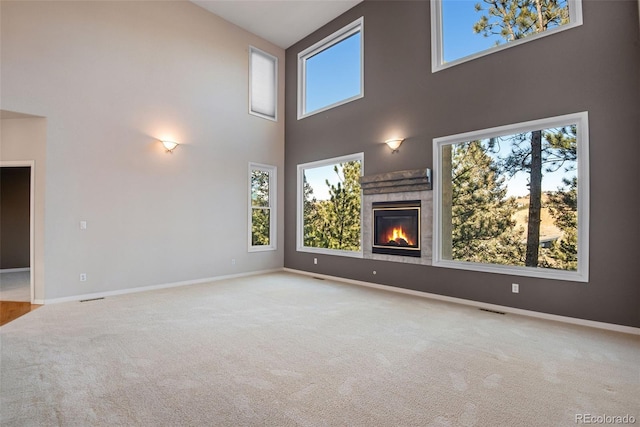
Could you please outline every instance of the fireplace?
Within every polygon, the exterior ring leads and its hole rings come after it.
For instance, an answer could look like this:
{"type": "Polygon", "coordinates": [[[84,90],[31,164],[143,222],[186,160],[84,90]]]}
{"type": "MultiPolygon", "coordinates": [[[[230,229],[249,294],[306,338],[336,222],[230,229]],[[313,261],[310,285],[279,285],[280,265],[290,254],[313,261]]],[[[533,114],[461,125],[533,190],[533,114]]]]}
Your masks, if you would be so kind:
{"type": "Polygon", "coordinates": [[[421,204],[420,200],[415,200],[411,201],[385,202],[377,202],[372,204],[373,212],[373,232],[372,253],[404,256],[421,257],[420,238],[420,210],[421,204]]]}

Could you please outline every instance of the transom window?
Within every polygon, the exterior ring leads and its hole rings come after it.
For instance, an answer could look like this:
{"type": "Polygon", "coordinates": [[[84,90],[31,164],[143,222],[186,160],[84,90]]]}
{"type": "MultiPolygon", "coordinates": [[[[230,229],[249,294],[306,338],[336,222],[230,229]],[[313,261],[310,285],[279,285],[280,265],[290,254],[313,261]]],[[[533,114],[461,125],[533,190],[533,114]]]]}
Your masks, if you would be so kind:
{"type": "Polygon", "coordinates": [[[276,249],[276,166],[251,163],[249,165],[249,251],[257,251],[272,250],[276,249]]]}
{"type": "Polygon", "coordinates": [[[433,265],[436,266],[574,281],[588,281],[589,180],[588,167],[588,135],[587,112],[573,114],[434,139],[434,167],[435,171],[433,265]]]}
{"type": "Polygon", "coordinates": [[[364,96],[364,74],[363,59],[364,45],[363,32],[364,18],[362,17],[298,54],[298,119],[329,109],[360,98],[364,96]]]}
{"type": "Polygon", "coordinates": [[[302,251],[362,257],[361,219],[362,215],[360,178],[363,172],[363,152],[351,155],[298,165],[297,193],[297,250],[302,251]]]}
{"type": "Polygon", "coordinates": [[[252,46],[250,48],[249,108],[250,114],[275,121],[277,118],[277,67],[278,61],[276,57],[252,46]]]}
{"type": "Polygon", "coordinates": [[[581,0],[431,0],[432,56],[432,71],[436,71],[489,54],[508,47],[581,25],[582,21],[582,9],[581,0]]]}

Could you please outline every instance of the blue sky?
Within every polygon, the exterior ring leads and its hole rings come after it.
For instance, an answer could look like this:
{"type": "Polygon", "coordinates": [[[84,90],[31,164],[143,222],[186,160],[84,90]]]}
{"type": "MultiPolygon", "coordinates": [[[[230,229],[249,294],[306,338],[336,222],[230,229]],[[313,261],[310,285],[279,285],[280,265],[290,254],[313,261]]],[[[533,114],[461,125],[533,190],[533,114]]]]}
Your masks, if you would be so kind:
{"type": "MultiPolygon", "coordinates": [[[[307,94],[306,112],[310,112],[358,94],[360,90],[360,48],[361,34],[357,33],[308,59],[306,63],[307,94]]],[[[443,26],[443,57],[446,63],[494,47],[496,40],[505,43],[504,38],[497,36],[487,37],[473,32],[473,26],[485,12],[475,12],[475,4],[479,3],[486,6],[482,0],[442,0],[443,26]]],[[[320,200],[329,198],[325,179],[329,179],[333,185],[339,180],[331,165],[307,170],[305,175],[314,192],[315,197],[320,200]]],[[[528,174],[518,173],[508,181],[508,196],[522,196],[528,194],[527,184],[528,174]]],[[[543,191],[555,191],[561,186],[563,177],[575,176],[575,171],[567,175],[561,170],[555,173],[543,173],[543,191]]]]}
{"type": "Polygon", "coordinates": [[[504,43],[504,39],[496,36],[488,37],[473,32],[473,26],[484,13],[475,11],[475,3],[481,3],[484,8],[484,3],[480,0],[442,0],[443,28],[443,57],[445,62],[449,62],[478,52],[493,47],[496,41],[504,43]]]}
{"type": "Polygon", "coordinates": [[[313,190],[313,196],[318,200],[328,200],[330,197],[328,189],[325,180],[329,180],[330,184],[334,185],[338,183],[342,177],[341,168],[339,168],[340,178],[333,169],[335,165],[330,165],[309,169],[305,169],[304,173],[307,181],[313,190]]]}
{"type": "Polygon", "coordinates": [[[357,33],[306,60],[306,107],[305,112],[312,112],[331,104],[356,95],[360,93],[361,61],[360,48],[361,34],[357,33]]]}
{"type": "MultiPolygon", "coordinates": [[[[561,168],[554,172],[548,172],[544,169],[549,165],[543,165],[542,192],[552,191],[557,191],[559,188],[567,186],[563,183],[563,179],[571,179],[577,175],[577,161],[567,161],[561,168]],[[567,172],[566,168],[571,166],[574,170],[567,172]]],[[[524,172],[518,172],[512,177],[506,180],[507,190],[507,197],[520,197],[528,195],[529,191],[527,185],[529,178],[529,174],[524,172]]],[[[487,153],[495,159],[507,157],[510,153],[512,144],[508,140],[510,136],[502,137],[503,141],[500,145],[500,151],[495,154],[487,153]]],[[[488,140],[482,140],[484,146],[488,144],[488,140]]]]}

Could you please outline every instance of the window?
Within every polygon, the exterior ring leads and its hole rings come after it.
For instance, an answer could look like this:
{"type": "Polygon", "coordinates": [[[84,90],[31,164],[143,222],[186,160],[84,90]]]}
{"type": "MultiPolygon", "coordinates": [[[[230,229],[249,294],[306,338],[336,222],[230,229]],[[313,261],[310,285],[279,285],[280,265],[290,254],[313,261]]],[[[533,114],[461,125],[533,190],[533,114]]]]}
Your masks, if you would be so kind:
{"type": "Polygon", "coordinates": [[[579,113],[434,139],[434,167],[435,171],[433,265],[445,267],[565,280],[588,282],[589,179],[588,168],[588,123],[587,112],[579,113]]]}
{"type": "Polygon", "coordinates": [[[249,163],[249,251],[253,251],[276,250],[276,167],[274,166],[249,163]]]}
{"type": "Polygon", "coordinates": [[[436,71],[541,37],[581,25],[582,21],[582,13],[581,0],[511,0],[507,2],[500,0],[431,0],[432,58],[432,72],[436,71]]]}
{"type": "Polygon", "coordinates": [[[363,172],[364,153],[351,155],[298,165],[297,194],[297,250],[302,251],[362,257],[361,219],[362,216],[360,178],[363,172]]]}
{"type": "Polygon", "coordinates": [[[362,17],[347,26],[298,54],[298,119],[329,109],[360,98],[364,96],[364,70],[363,63],[364,47],[363,32],[364,18],[362,17]]]}
{"type": "Polygon", "coordinates": [[[278,61],[277,57],[271,55],[254,47],[250,47],[250,74],[249,85],[250,87],[249,112],[254,115],[275,121],[277,118],[277,67],[278,61]]]}

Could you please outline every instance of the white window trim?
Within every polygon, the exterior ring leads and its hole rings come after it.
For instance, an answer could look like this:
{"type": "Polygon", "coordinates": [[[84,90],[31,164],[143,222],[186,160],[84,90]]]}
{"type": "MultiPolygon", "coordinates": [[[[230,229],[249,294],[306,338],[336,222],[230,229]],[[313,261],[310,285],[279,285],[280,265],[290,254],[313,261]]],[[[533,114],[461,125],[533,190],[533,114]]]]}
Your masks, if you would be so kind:
{"type": "MultiPolygon", "coordinates": [[[[305,252],[361,258],[363,257],[363,253],[362,228],[360,235],[360,251],[349,251],[337,249],[317,248],[304,246],[303,201],[303,184],[304,170],[319,167],[352,161],[360,161],[361,169],[361,177],[364,173],[364,152],[311,162],[297,165],[297,193],[296,216],[296,250],[299,252],[305,252]]],[[[362,215],[363,203],[361,203],[360,220],[362,226],[362,215]]]]}
{"type": "Polygon", "coordinates": [[[298,59],[297,116],[298,120],[308,117],[364,97],[364,16],[356,20],[325,38],[306,49],[298,53],[298,59]],[[356,33],[360,33],[360,59],[361,63],[360,74],[360,92],[356,95],[310,112],[306,112],[306,84],[306,60],[315,55],[333,46],[356,33]]]}
{"type": "Polygon", "coordinates": [[[432,68],[433,73],[509,48],[516,46],[551,35],[583,25],[582,6],[582,0],[568,0],[570,20],[568,24],[553,28],[542,33],[531,35],[519,40],[504,43],[450,62],[444,63],[443,52],[443,37],[442,0],[431,0],[431,46],[432,68]]]}
{"type": "Polygon", "coordinates": [[[248,252],[272,251],[277,249],[277,244],[276,240],[277,232],[277,214],[276,210],[277,204],[276,198],[277,188],[277,167],[270,165],[250,162],[248,172],[248,252]],[[251,183],[252,173],[255,169],[269,173],[269,194],[270,228],[269,245],[252,245],[252,213],[253,209],[252,202],[252,192],[251,183]]]}
{"type": "Polygon", "coordinates": [[[249,46],[249,101],[248,106],[249,110],[249,114],[273,121],[277,121],[278,111],[278,58],[275,56],[253,46],[249,46]],[[273,61],[274,65],[274,116],[271,116],[252,110],[252,92],[253,94],[252,85],[253,61],[252,54],[255,52],[273,61]]]}
{"type": "Polygon", "coordinates": [[[566,115],[497,127],[438,138],[433,139],[434,182],[433,191],[433,255],[432,266],[493,273],[582,282],[588,282],[589,274],[589,150],[588,112],[581,112],[566,115]],[[442,259],[442,235],[441,231],[442,207],[442,184],[443,180],[441,164],[443,146],[475,140],[479,140],[537,130],[569,125],[577,124],[578,186],[578,204],[577,208],[578,222],[578,266],[576,271],[568,271],[539,268],[477,263],[442,259]]]}

